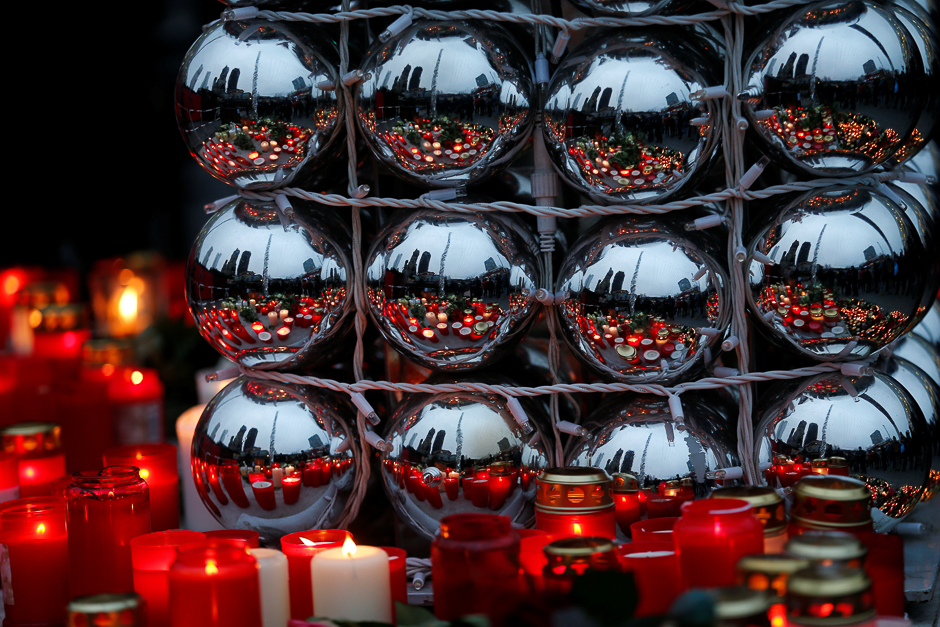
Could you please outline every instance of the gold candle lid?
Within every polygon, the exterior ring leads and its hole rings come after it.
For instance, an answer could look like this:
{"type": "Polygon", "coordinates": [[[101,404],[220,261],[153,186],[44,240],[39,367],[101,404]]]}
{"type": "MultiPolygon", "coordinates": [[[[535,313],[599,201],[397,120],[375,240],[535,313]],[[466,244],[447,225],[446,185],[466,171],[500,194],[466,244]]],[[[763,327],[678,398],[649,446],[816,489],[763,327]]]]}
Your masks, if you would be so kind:
{"type": "Polygon", "coordinates": [[[742,586],[725,587],[708,590],[709,595],[713,598],[716,618],[720,621],[737,619],[766,613],[771,603],[769,596],[763,592],[742,586]]]}
{"type": "Polygon", "coordinates": [[[2,445],[5,452],[28,456],[58,451],[61,447],[61,427],[58,423],[44,422],[22,422],[0,428],[0,437],[2,437],[2,445]]]}
{"type": "Polygon", "coordinates": [[[618,354],[625,359],[630,360],[637,358],[637,352],[636,348],[628,344],[620,344],[615,348],[618,354]]]}
{"type": "Polygon", "coordinates": [[[486,333],[489,327],[486,321],[477,321],[473,326],[473,330],[475,333],[482,334],[486,333]]]}
{"type": "Polygon", "coordinates": [[[611,475],[612,481],[611,492],[615,494],[635,494],[639,492],[639,484],[638,480],[634,475],[627,473],[614,473],[611,475]]]}
{"type": "Polygon", "coordinates": [[[763,526],[765,535],[770,536],[778,535],[787,529],[786,508],[783,498],[772,488],[764,486],[753,486],[743,485],[719,488],[712,491],[710,498],[731,498],[743,500],[751,504],[755,514],[763,526]]]}
{"type": "Polygon", "coordinates": [[[809,531],[790,539],[785,546],[786,554],[814,561],[835,561],[842,562],[854,560],[862,560],[867,554],[867,548],[854,536],[846,532],[822,531],[809,531]]]}
{"type": "Polygon", "coordinates": [[[611,479],[604,470],[588,467],[556,467],[544,470],[537,478],[536,509],[548,513],[566,513],[598,511],[614,507],[610,491],[611,479]]]}
{"type": "Polygon", "coordinates": [[[802,570],[811,566],[811,561],[805,557],[783,554],[755,554],[742,557],[736,566],[738,570],[744,573],[784,574],[791,574],[797,571],[802,570]]]}
{"type": "Polygon", "coordinates": [[[110,619],[107,624],[121,625],[128,627],[136,627],[144,624],[143,609],[143,598],[135,593],[106,593],[77,598],[70,601],[67,608],[69,616],[68,627],[83,627],[94,624],[103,624],[93,620],[100,617],[110,619]]]}
{"type": "Polygon", "coordinates": [[[551,556],[557,556],[570,558],[587,557],[598,554],[610,552],[614,550],[614,544],[610,539],[599,537],[573,537],[556,540],[544,546],[543,550],[546,555],[551,556]]]}
{"type": "Polygon", "coordinates": [[[822,567],[817,566],[796,572],[789,578],[786,603],[788,620],[792,623],[822,627],[852,625],[867,621],[875,616],[870,580],[862,569],[839,566],[822,567]]]}
{"type": "Polygon", "coordinates": [[[514,468],[513,463],[508,461],[499,461],[489,464],[488,470],[491,476],[507,476],[511,475],[514,468]]]}
{"type": "Polygon", "coordinates": [[[133,360],[133,347],[130,341],[115,339],[97,339],[84,342],[82,348],[82,361],[86,366],[99,367],[107,364],[117,366],[130,364],[133,360]]]}
{"type": "Polygon", "coordinates": [[[791,517],[799,521],[806,527],[822,529],[863,526],[871,523],[871,493],[864,482],[850,477],[829,475],[810,475],[797,482],[793,489],[794,503],[791,509],[791,517]]]}

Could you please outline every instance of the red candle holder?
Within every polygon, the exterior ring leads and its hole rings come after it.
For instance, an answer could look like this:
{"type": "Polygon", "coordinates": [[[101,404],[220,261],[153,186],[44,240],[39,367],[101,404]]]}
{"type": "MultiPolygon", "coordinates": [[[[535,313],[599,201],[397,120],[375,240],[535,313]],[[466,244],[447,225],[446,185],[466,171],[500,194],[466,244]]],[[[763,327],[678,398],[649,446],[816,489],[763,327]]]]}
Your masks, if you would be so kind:
{"type": "Polygon", "coordinates": [[[546,545],[543,550],[547,560],[543,570],[546,593],[555,596],[567,596],[576,578],[588,571],[620,571],[620,563],[612,541],[608,538],[592,537],[570,537],[560,539],[546,545]]]}
{"type": "Polygon", "coordinates": [[[679,555],[683,589],[698,588],[713,588],[733,585],[736,578],[735,566],[743,556],[763,552],[763,528],[755,515],[749,503],[736,499],[710,499],[687,502],[683,507],[682,516],[674,526],[673,539],[679,555]]]}
{"type": "Polygon", "coordinates": [[[611,494],[615,507],[615,520],[620,531],[625,535],[629,535],[631,525],[640,520],[641,516],[639,497],[639,484],[637,479],[634,475],[625,473],[613,473],[612,478],[611,494]]]}
{"type": "Polygon", "coordinates": [[[64,622],[69,598],[68,551],[66,524],[66,501],[60,498],[34,497],[12,501],[0,506],[0,543],[5,547],[6,559],[5,567],[9,569],[3,580],[5,612],[4,625],[10,627],[44,624],[60,624],[64,622]]]}
{"type": "Polygon", "coordinates": [[[108,400],[112,408],[112,421],[114,440],[116,445],[127,445],[164,442],[163,402],[164,387],[155,370],[150,369],[125,367],[117,370],[109,381],[107,389],[108,400]]]}
{"type": "Polygon", "coordinates": [[[876,624],[871,582],[863,570],[839,566],[815,566],[795,573],[788,579],[786,600],[787,612],[787,624],[796,627],[815,627],[872,626],[876,624]]]}
{"type": "Polygon", "coordinates": [[[70,592],[73,597],[105,593],[125,593],[134,591],[130,539],[150,532],[150,512],[149,489],[139,475],[137,467],[125,466],[106,467],[98,472],[87,471],[74,473],[72,484],[65,490],[68,501],[68,522],[69,572],[70,592]]]}
{"type": "Polygon", "coordinates": [[[903,540],[896,534],[872,533],[856,534],[868,551],[868,558],[865,562],[865,569],[872,582],[872,588],[876,613],[880,617],[894,616],[902,618],[905,614],[904,559],[903,540]]]}
{"type": "Polygon", "coordinates": [[[388,555],[389,563],[392,609],[393,624],[395,624],[396,610],[396,602],[408,605],[407,578],[407,572],[406,568],[407,552],[403,549],[395,547],[384,547],[377,547],[381,549],[388,555]]]}
{"type": "Polygon", "coordinates": [[[261,617],[258,566],[255,559],[242,544],[224,539],[209,539],[205,545],[181,549],[169,572],[170,612],[170,621],[173,627],[256,627],[261,624],[261,617]]]}
{"type": "Polygon", "coordinates": [[[651,541],[636,541],[619,546],[617,550],[624,570],[633,573],[639,599],[639,603],[635,611],[635,617],[653,616],[666,614],[673,602],[680,594],[680,575],[678,559],[673,542],[651,541]]]}
{"type": "Polygon", "coordinates": [[[249,549],[254,548],[259,548],[259,542],[260,534],[256,531],[245,529],[223,529],[203,532],[207,538],[223,539],[240,543],[249,549]]]}
{"type": "Polygon", "coordinates": [[[0,452],[0,503],[11,501],[20,498],[19,475],[19,460],[15,454],[0,452]]]}
{"type": "Polygon", "coordinates": [[[488,514],[465,513],[446,516],[440,520],[440,531],[432,543],[431,552],[435,615],[442,620],[452,620],[467,614],[480,613],[487,615],[495,627],[502,625],[504,617],[515,607],[520,590],[519,538],[508,517],[488,514]]]}
{"type": "Polygon", "coordinates": [[[562,536],[593,536],[614,539],[616,535],[615,506],[610,493],[610,478],[603,470],[587,467],[548,468],[537,477],[536,510],[536,527],[550,534],[562,536]]]}
{"type": "MultiPolygon", "coordinates": [[[[539,594],[545,591],[544,580],[544,569],[548,561],[544,551],[545,546],[561,538],[561,536],[549,535],[542,531],[535,535],[522,536],[520,540],[520,550],[519,557],[522,572],[529,592],[539,594]]],[[[526,531],[540,531],[538,530],[517,530],[517,532],[526,531]]]]}
{"type": "Polygon", "coordinates": [[[140,477],[146,481],[150,491],[151,513],[151,525],[154,532],[178,528],[180,523],[179,502],[179,482],[176,445],[165,444],[141,444],[120,447],[108,450],[103,456],[104,466],[137,466],[140,470],[140,477]]]}
{"type": "Polygon", "coordinates": [[[767,612],[771,627],[785,627],[786,621],[786,613],[785,598],[788,580],[791,575],[810,566],[811,562],[804,558],[779,554],[745,556],[739,561],[737,567],[738,574],[737,583],[751,589],[766,593],[770,598],[770,606],[767,612]]]}
{"type": "Polygon", "coordinates": [[[281,538],[281,548],[288,560],[288,572],[290,595],[291,619],[305,619],[314,616],[311,564],[314,555],[328,549],[341,547],[347,538],[353,538],[349,531],[328,529],[330,530],[313,530],[298,532],[286,535],[281,538]]]}
{"type": "Polygon", "coordinates": [[[730,498],[744,500],[751,504],[757,517],[764,529],[764,553],[782,553],[788,538],[786,511],[784,500],[773,488],[762,486],[745,486],[722,487],[715,490],[711,493],[710,498],[730,498]]]}
{"type": "Polygon", "coordinates": [[[0,433],[4,452],[15,454],[18,459],[20,497],[49,496],[52,481],[66,474],[65,459],[61,444],[61,427],[56,423],[24,422],[4,427],[0,433]]]}
{"type": "Polygon", "coordinates": [[[673,532],[676,522],[680,519],[677,517],[664,517],[644,520],[634,523],[630,528],[630,534],[633,542],[674,542],[674,537],[673,532]]]}
{"type": "Polygon", "coordinates": [[[790,535],[795,536],[807,530],[842,531],[857,533],[871,532],[873,528],[871,513],[871,494],[865,483],[854,478],[832,475],[815,475],[802,478],[793,489],[794,502],[790,514],[790,535]]]}
{"type": "Polygon", "coordinates": [[[170,627],[169,612],[169,571],[179,551],[190,547],[205,545],[207,540],[205,534],[195,531],[174,529],[160,531],[135,537],[130,540],[134,583],[134,589],[146,602],[146,612],[149,627],[170,627]]]}

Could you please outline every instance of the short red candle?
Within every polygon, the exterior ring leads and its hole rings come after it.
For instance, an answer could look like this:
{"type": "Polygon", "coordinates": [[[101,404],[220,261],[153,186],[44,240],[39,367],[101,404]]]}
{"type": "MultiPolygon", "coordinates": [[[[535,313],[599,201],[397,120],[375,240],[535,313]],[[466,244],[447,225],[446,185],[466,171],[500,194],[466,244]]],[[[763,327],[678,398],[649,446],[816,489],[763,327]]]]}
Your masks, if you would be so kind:
{"type": "Polygon", "coordinates": [[[341,547],[346,538],[353,538],[347,530],[313,530],[294,533],[281,537],[281,548],[288,560],[288,570],[291,610],[290,614],[292,619],[305,619],[314,616],[311,568],[312,557],[322,551],[333,548],[341,547]]]}
{"type": "Polygon", "coordinates": [[[130,540],[135,591],[146,600],[146,611],[149,627],[170,627],[169,612],[169,571],[180,549],[206,544],[206,536],[198,531],[175,529],[160,531],[135,537],[130,540]]]}
{"type": "Polygon", "coordinates": [[[3,584],[5,609],[4,625],[14,627],[38,624],[65,623],[69,596],[68,561],[68,547],[66,525],[66,501],[60,498],[34,497],[12,501],[0,506],[0,544],[4,545],[8,560],[9,578],[5,575],[3,584]]]}
{"type": "Polygon", "coordinates": [[[264,511],[271,511],[275,510],[277,505],[275,495],[274,484],[270,481],[256,481],[251,484],[251,489],[258,504],[264,511]]]}
{"type": "Polygon", "coordinates": [[[679,517],[663,517],[639,521],[630,526],[632,542],[660,542],[662,541],[673,542],[673,529],[679,517]]]}
{"type": "Polygon", "coordinates": [[[301,481],[302,481],[301,477],[284,477],[282,480],[282,497],[285,505],[289,505],[297,503],[300,495],[301,481]]]}
{"type": "Polygon", "coordinates": [[[763,528],[748,502],[737,499],[711,498],[684,503],[681,516],[674,526],[673,539],[678,552],[683,589],[732,586],[736,580],[736,563],[744,556],[763,552],[763,528]]]}
{"type": "Polygon", "coordinates": [[[208,538],[223,539],[240,542],[248,549],[255,548],[259,548],[259,540],[260,534],[256,531],[245,529],[223,529],[219,530],[213,530],[205,532],[205,536],[208,538]]]}
{"type": "Polygon", "coordinates": [[[673,602],[680,595],[680,577],[678,559],[672,542],[635,542],[617,547],[624,570],[633,573],[639,597],[639,604],[634,615],[641,617],[666,614],[673,602]]]}
{"type": "Polygon", "coordinates": [[[395,622],[396,610],[395,603],[398,602],[408,605],[407,577],[406,566],[407,553],[404,549],[393,547],[386,547],[378,547],[387,553],[389,557],[390,580],[393,623],[395,622]]]}
{"type": "Polygon", "coordinates": [[[641,515],[640,510],[639,497],[639,493],[620,494],[616,493],[612,494],[615,505],[615,519],[620,530],[625,535],[629,533],[630,526],[634,523],[640,520],[641,515]]]}
{"type": "Polygon", "coordinates": [[[646,503],[647,515],[650,519],[666,517],[678,517],[681,512],[681,507],[684,501],[676,496],[670,496],[653,493],[649,493],[646,503]]]}
{"type": "Polygon", "coordinates": [[[154,532],[178,528],[180,523],[179,502],[179,483],[176,445],[164,444],[142,444],[119,447],[106,451],[103,457],[105,466],[116,466],[120,465],[135,466],[140,469],[140,477],[146,481],[150,491],[151,513],[151,525],[154,532]]]}
{"type": "Polygon", "coordinates": [[[209,539],[205,545],[181,549],[169,572],[170,620],[173,627],[258,627],[261,623],[259,582],[257,561],[242,544],[224,539],[209,539]]]}
{"type": "MultiPolygon", "coordinates": [[[[543,532],[535,535],[523,536],[520,541],[520,553],[519,553],[521,569],[530,593],[540,593],[544,591],[544,579],[543,572],[548,561],[543,549],[548,544],[562,537],[547,534],[543,532]]],[[[516,530],[518,532],[528,530],[516,530]]]]}
{"type": "Polygon", "coordinates": [[[149,490],[145,482],[140,478],[136,467],[116,466],[105,468],[98,472],[88,471],[74,473],[72,483],[66,491],[68,502],[68,529],[70,595],[74,597],[103,593],[125,593],[134,591],[130,539],[151,532],[149,490]]]}
{"type": "Polygon", "coordinates": [[[568,537],[575,536],[616,538],[615,510],[611,508],[603,511],[565,514],[557,514],[537,512],[536,517],[537,528],[551,535],[562,537],[568,537]]]}
{"type": "Polygon", "coordinates": [[[163,402],[164,388],[155,370],[125,367],[119,369],[109,381],[107,390],[108,400],[112,407],[112,415],[115,444],[122,445],[159,442],[164,440],[163,402]]]}
{"type": "Polygon", "coordinates": [[[20,497],[50,496],[51,482],[65,474],[65,458],[61,446],[61,427],[55,423],[23,422],[5,427],[2,431],[3,451],[17,455],[18,460],[20,497]]]}
{"type": "Polygon", "coordinates": [[[19,475],[19,461],[15,454],[0,452],[0,502],[6,502],[20,498],[19,475]]]}

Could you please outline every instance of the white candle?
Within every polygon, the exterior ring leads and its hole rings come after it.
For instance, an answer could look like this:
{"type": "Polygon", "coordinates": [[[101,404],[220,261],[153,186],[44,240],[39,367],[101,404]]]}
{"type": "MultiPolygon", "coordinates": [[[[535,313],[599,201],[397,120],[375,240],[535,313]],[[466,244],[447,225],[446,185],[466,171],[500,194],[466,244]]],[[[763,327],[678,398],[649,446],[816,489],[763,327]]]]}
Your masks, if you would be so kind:
{"type": "Polygon", "coordinates": [[[315,555],[311,563],[314,606],[316,615],[324,618],[366,621],[392,622],[389,561],[387,553],[377,547],[357,546],[348,538],[343,547],[326,550],[315,555]]]}
{"type": "Polygon", "coordinates": [[[262,548],[249,549],[251,554],[256,558],[259,568],[259,588],[262,618],[262,627],[285,627],[290,619],[290,612],[288,578],[288,562],[286,556],[281,552],[277,550],[262,548]]]}
{"type": "Polygon", "coordinates": [[[194,431],[206,405],[197,405],[185,411],[178,419],[176,423],[176,431],[179,444],[178,448],[179,464],[179,479],[183,487],[184,503],[184,518],[187,528],[203,532],[223,528],[215,519],[202,502],[199,496],[192,476],[191,463],[191,450],[194,431]]]}

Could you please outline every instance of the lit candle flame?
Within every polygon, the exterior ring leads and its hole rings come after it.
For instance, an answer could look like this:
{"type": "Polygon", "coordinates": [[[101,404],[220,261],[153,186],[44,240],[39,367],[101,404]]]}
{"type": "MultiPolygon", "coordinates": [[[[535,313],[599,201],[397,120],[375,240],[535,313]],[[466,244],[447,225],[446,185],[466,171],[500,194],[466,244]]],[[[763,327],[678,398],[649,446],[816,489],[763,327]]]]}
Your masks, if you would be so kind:
{"type": "Polygon", "coordinates": [[[357,550],[357,546],[350,537],[347,536],[342,547],[342,551],[345,556],[350,557],[355,554],[357,550]]]}
{"type": "Polygon", "coordinates": [[[581,535],[582,531],[581,527],[579,523],[574,523],[573,528],[574,533],[577,535],[581,535]]]}
{"type": "Polygon", "coordinates": [[[37,534],[44,534],[46,530],[45,525],[41,523],[42,524],[39,524],[36,530],[37,534]]]}
{"type": "Polygon", "coordinates": [[[216,561],[212,559],[208,559],[206,562],[205,571],[207,575],[213,575],[218,573],[218,569],[216,561]]]}
{"type": "Polygon", "coordinates": [[[118,312],[122,322],[129,323],[134,321],[137,317],[138,301],[138,296],[137,291],[134,286],[126,286],[122,292],[118,304],[118,312]]]}
{"type": "Polygon", "coordinates": [[[147,480],[149,477],[149,470],[145,469],[140,469],[139,474],[139,475],[142,479],[147,480]]]}
{"type": "Polygon", "coordinates": [[[131,375],[131,381],[135,386],[141,383],[143,379],[143,374],[139,371],[133,371],[131,375]]]}

